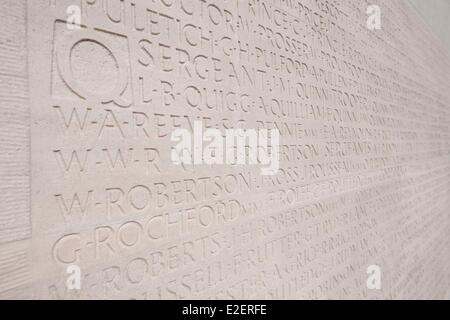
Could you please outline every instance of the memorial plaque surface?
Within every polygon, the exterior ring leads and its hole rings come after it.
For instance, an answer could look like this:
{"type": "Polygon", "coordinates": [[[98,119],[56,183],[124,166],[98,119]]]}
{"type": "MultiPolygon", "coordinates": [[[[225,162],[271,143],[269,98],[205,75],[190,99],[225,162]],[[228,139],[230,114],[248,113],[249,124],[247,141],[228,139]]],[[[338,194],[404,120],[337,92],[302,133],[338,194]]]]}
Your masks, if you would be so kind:
{"type": "MultiPolygon", "coordinates": [[[[31,298],[78,299],[326,299],[443,298],[449,286],[450,182],[450,59],[407,1],[380,1],[381,28],[368,29],[366,9],[370,4],[361,1],[289,0],[84,0],[76,1],[28,0],[27,38],[29,102],[31,122],[31,221],[10,238],[24,241],[0,251],[0,261],[13,255],[27,258],[20,260],[28,272],[19,278],[27,288],[16,294],[31,298]],[[208,162],[193,144],[193,163],[174,163],[174,131],[192,131],[194,140],[212,128],[224,135],[239,130],[250,133],[279,132],[279,145],[270,149],[270,169],[258,158],[254,163],[208,162]],[[68,280],[78,269],[81,273],[81,289],[72,289],[68,280]],[[381,287],[371,287],[371,270],[381,271],[381,287]]],[[[0,294],[15,292],[14,281],[0,290],[0,294]]],[[[247,157],[253,151],[250,141],[244,150],[247,157]]]]}

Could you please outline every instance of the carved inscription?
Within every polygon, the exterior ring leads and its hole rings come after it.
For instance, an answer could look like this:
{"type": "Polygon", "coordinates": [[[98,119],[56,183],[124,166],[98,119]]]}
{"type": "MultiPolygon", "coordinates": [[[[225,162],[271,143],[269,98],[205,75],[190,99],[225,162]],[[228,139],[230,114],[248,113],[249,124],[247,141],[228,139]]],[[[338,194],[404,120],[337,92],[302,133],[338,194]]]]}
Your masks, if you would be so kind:
{"type": "Polygon", "coordinates": [[[441,296],[448,288],[450,163],[449,57],[433,49],[433,42],[421,22],[414,22],[412,8],[404,1],[380,1],[383,16],[380,29],[366,29],[366,3],[359,1],[306,0],[93,0],[63,1],[29,0],[29,11],[41,13],[29,18],[30,80],[32,119],[32,211],[35,296],[41,298],[162,299],[211,298],[216,299],[425,298],[441,296]],[[174,164],[171,160],[171,133],[178,128],[194,131],[195,122],[212,129],[279,130],[279,169],[275,175],[261,175],[259,167],[244,165],[174,164]],[[366,285],[368,266],[377,265],[383,273],[381,290],[371,290],[366,285]],[[66,288],[67,267],[77,265],[81,272],[81,290],[66,288]],[[79,8],[80,20],[67,15],[69,6],[79,8]]]}

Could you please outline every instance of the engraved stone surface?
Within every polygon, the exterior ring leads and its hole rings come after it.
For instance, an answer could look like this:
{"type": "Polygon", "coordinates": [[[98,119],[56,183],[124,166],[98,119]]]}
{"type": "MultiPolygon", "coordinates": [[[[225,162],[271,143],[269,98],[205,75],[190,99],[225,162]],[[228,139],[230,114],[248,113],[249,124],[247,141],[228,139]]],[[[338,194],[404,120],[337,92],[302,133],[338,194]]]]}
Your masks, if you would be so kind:
{"type": "MultiPolygon", "coordinates": [[[[450,55],[408,1],[379,0],[380,26],[369,27],[371,3],[362,1],[300,0],[52,0],[16,1],[1,1],[5,11],[14,12],[19,29],[10,30],[2,25],[0,52],[14,52],[0,70],[1,127],[26,148],[18,148],[2,134],[0,157],[12,166],[0,166],[0,298],[101,299],[376,299],[445,298],[449,287],[450,241],[450,55]],[[273,174],[264,174],[259,157],[254,163],[207,163],[201,154],[194,163],[173,162],[174,132],[183,128],[194,134],[194,153],[197,129],[216,129],[224,134],[239,129],[255,132],[278,130],[280,145],[269,150],[279,158],[279,169],[273,174]],[[7,35],[22,39],[20,47],[8,47],[7,35]],[[28,70],[18,65],[28,53],[28,70]],[[4,91],[15,99],[3,98],[4,91]],[[23,114],[16,123],[13,116],[23,114]]],[[[253,147],[249,141],[244,153],[251,154],[253,147]]]]}

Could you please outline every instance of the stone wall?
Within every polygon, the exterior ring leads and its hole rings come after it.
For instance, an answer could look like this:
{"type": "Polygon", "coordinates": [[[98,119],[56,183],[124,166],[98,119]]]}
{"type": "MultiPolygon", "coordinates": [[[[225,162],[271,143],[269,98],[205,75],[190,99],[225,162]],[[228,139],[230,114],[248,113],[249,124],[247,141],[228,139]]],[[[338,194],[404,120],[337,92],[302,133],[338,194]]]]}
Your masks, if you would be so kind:
{"type": "MultiPolygon", "coordinates": [[[[449,113],[450,60],[443,36],[433,32],[409,1],[377,1],[381,23],[377,26],[376,11],[366,11],[372,3],[361,1],[289,0],[78,0],[3,0],[0,5],[0,105],[0,288],[0,298],[109,299],[183,299],[187,298],[240,299],[443,299],[449,287],[450,182],[449,113]],[[280,134],[279,145],[271,144],[269,155],[280,163],[269,172],[259,153],[255,163],[208,163],[204,154],[194,159],[195,164],[175,162],[172,150],[177,144],[173,136],[181,128],[201,134],[212,128],[226,136],[228,130],[244,129],[250,135],[276,129],[280,134]],[[366,20],[374,21],[376,28],[369,28],[366,20]],[[79,271],[81,290],[76,289],[79,271]]],[[[255,148],[250,139],[243,153],[249,157],[255,148]]],[[[216,152],[209,157],[220,159],[216,152]]]]}

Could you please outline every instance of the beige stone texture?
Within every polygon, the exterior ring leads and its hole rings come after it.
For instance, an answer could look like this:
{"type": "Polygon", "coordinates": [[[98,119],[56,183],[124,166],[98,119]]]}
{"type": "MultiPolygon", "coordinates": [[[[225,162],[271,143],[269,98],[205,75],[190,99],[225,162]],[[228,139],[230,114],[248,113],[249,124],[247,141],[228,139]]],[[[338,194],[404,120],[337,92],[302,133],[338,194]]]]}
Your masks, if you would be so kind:
{"type": "Polygon", "coordinates": [[[449,2],[392,1],[270,0],[0,0],[0,299],[448,299],[450,284],[450,75],[449,2]],[[272,151],[279,155],[279,170],[273,175],[262,175],[261,164],[176,164],[171,157],[175,142],[170,137],[178,129],[194,130],[199,120],[204,130],[214,128],[225,134],[227,129],[244,129],[254,133],[269,129],[280,131],[280,145],[272,151]],[[380,9],[380,28],[368,29],[367,20],[375,17],[366,8],[375,3],[380,9]],[[80,288],[73,287],[80,270],[80,288]]]}

